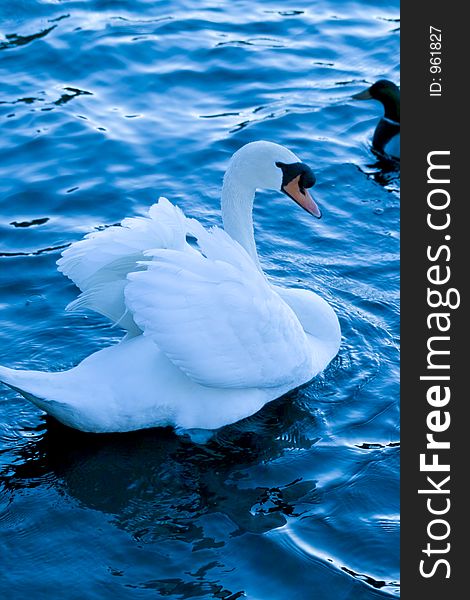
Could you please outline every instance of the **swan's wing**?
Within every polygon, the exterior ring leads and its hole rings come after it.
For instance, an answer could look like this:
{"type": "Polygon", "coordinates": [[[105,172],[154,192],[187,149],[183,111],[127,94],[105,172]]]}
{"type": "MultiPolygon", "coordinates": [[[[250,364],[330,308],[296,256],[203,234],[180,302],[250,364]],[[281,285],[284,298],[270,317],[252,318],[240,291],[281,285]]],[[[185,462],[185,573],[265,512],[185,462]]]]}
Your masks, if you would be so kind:
{"type": "Polygon", "coordinates": [[[193,234],[197,238],[200,252],[188,253],[176,250],[157,250],[150,253],[153,259],[145,271],[132,273],[128,277],[130,282],[125,291],[126,301],[138,326],[152,338],[169,359],[193,380],[200,384],[215,387],[276,387],[298,382],[309,368],[310,358],[306,336],[295,314],[271,287],[245,251],[224,232],[217,228],[207,231],[194,221],[193,234]]]}
{"type": "Polygon", "coordinates": [[[157,248],[184,248],[188,220],[180,210],[163,197],[149,209],[148,217],[129,218],[122,221],[121,226],[113,226],[101,231],[88,234],[84,239],[73,244],[62,253],[62,257],[57,262],[58,270],[71,279],[82,292],[78,298],[67,306],[67,310],[90,309],[107,317],[132,333],[140,333],[126,307],[124,299],[124,288],[127,283],[127,273],[145,269],[145,261],[152,259],[144,254],[147,250],[157,248]]]}

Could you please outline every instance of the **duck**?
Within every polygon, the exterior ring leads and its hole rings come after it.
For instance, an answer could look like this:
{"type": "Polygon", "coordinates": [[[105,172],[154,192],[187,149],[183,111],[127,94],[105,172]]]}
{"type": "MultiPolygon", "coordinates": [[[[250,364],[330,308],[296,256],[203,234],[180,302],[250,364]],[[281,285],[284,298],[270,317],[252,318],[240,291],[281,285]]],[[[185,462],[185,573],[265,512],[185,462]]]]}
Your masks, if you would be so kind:
{"type": "MultiPolygon", "coordinates": [[[[119,342],[96,351],[70,370],[51,372],[0,367],[0,380],[64,425],[86,432],[112,433],[171,426],[179,433],[215,430],[255,414],[267,403],[308,382],[325,369],[340,349],[341,333],[337,315],[328,302],[309,289],[281,287],[270,282],[262,270],[256,248],[253,225],[253,203],[257,189],[275,190],[318,219],[322,213],[309,191],[317,181],[312,170],[287,148],[272,142],[258,141],[244,145],[231,156],[223,181],[221,203],[223,227],[205,228],[197,219],[186,217],[182,210],[163,197],[150,207],[146,215],[127,218],[117,225],[93,232],[65,249],[57,262],[58,270],[75,283],[81,294],[65,308],[70,311],[94,310],[124,330],[119,342]]],[[[274,215],[279,208],[273,205],[271,209],[274,215]]]]}
{"type": "Polygon", "coordinates": [[[371,99],[379,101],[384,107],[384,115],[379,121],[374,132],[372,143],[373,149],[382,156],[389,157],[398,161],[400,160],[400,90],[398,86],[391,81],[382,78],[366,89],[352,96],[354,100],[369,100],[371,99]]]}

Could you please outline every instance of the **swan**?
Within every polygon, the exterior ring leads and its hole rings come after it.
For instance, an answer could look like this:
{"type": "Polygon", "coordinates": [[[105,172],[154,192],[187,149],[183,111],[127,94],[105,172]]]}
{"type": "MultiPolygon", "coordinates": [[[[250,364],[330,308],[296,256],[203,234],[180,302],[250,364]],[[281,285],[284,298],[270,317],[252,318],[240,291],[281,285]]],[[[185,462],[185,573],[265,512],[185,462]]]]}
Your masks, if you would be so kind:
{"type": "Polygon", "coordinates": [[[59,271],[71,279],[82,292],[66,309],[91,310],[105,316],[127,331],[121,342],[93,353],[72,369],[56,372],[17,370],[0,366],[0,380],[65,425],[90,433],[123,432],[160,426],[173,426],[177,432],[214,430],[254,414],[266,403],[305,383],[323,370],[338,352],[341,335],[337,316],[329,304],[313,292],[303,289],[289,289],[270,284],[261,268],[254,239],[252,212],[255,191],[260,188],[280,191],[318,219],[322,213],[308,191],[316,183],[314,173],[289,150],[272,142],[256,141],[241,147],[231,158],[223,182],[221,205],[224,230],[215,226],[207,231],[197,220],[186,217],[181,210],[163,197],[149,209],[147,217],[125,218],[120,225],[89,234],[66,249],[57,262],[59,271]]]}
{"type": "Polygon", "coordinates": [[[400,90],[397,85],[388,80],[383,79],[377,81],[367,89],[352,96],[356,100],[365,100],[374,99],[380,102],[384,108],[384,116],[379,120],[374,133],[372,143],[373,148],[380,154],[390,157],[396,160],[400,160],[400,90]]]}

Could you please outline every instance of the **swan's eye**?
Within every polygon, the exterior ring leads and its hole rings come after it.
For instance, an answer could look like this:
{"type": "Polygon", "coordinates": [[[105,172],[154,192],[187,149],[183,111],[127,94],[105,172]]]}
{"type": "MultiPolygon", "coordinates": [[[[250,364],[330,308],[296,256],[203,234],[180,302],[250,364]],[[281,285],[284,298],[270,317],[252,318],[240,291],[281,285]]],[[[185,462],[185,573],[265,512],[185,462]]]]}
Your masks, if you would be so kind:
{"type": "Polygon", "coordinates": [[[287,185],[295,179],[298,178],[299,186],[302,192],[306,189],[315,186],[316,179],[312,170],[305,164],[300,162],[288,164],[280,162],[275,162],[276,166],[282,170],[283,177],[281,190],[284,190],[287,185]]]}
{"type": "Polygon", "coordinates": [[[301,187],[305,189],[306,189],[310,188],[314,186],[316,182],[316,180],[315,176],[309,167],[306,167],[308,170],[301,174],[301,176],[299,182],[301,187]]]}

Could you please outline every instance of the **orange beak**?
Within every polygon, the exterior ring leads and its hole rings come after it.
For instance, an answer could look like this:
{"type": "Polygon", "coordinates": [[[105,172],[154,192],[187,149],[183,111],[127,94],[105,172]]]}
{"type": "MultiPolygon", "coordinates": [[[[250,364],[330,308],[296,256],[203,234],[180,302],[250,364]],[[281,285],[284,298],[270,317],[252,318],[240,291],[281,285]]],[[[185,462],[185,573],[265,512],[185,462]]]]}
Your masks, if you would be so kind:
{"type": "Polygon", "coordinates": [[[281,189],[292,199],[305,210],[317,218],[321,218],[322,214],[319,208],[307,189],[302,188],[299,186],[300,174],[281,189]]]}

